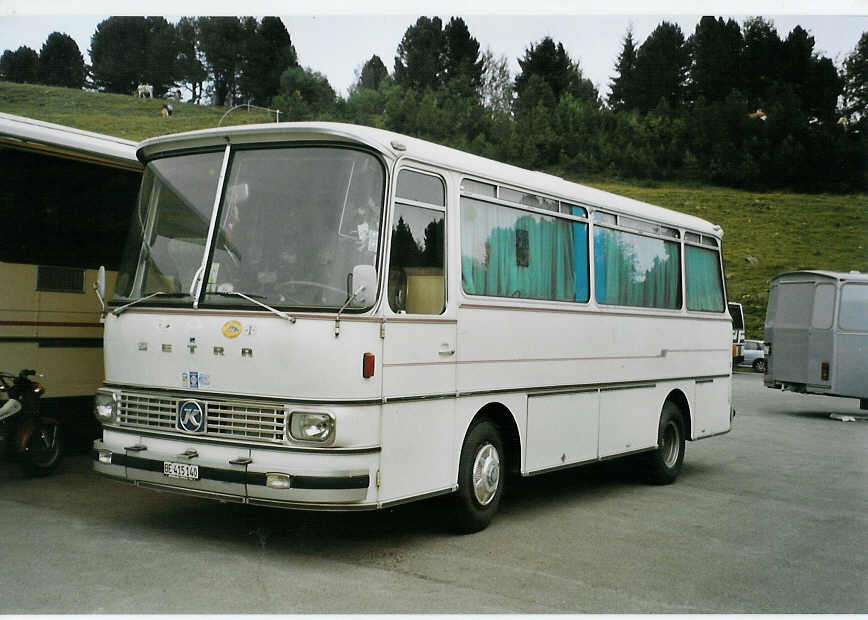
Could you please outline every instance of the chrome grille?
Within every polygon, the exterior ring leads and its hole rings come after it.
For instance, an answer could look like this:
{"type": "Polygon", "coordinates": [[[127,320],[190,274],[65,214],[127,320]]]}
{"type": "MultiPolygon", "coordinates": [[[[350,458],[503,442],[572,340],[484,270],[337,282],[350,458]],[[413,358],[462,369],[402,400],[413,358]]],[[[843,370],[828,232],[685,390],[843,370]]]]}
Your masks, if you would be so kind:
{"type": "MultiPolygon", "coordinates": [[[[283,406],[278,404],[229,399],[198,399],[193,399],[200,403],[205,411],[207,421],[206,432],[201,436],[229,439],[268,442],[283,442],[285,435],[285,425],[286,415],[283,406]]],[[[176,428],[177,407],[179,402],[192,399],[165,395],[125,391],[121,393],[120,403],[119,422],[123,426],[181,433],[176,428]]]]}

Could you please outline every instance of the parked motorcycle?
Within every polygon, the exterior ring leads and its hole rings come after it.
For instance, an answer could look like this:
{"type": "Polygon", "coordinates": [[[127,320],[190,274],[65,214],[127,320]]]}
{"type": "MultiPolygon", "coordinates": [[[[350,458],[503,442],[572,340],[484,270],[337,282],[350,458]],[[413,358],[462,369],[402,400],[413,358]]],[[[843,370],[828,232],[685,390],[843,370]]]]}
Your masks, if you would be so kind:
{"type": "Polygon", "coordinates": [[[0,393],[5,393],[7,397],[0,407],[0,456],[11,453],[17,457],[21,467],[26,475],[36,477],[45,476],[53,472],[59,465],[63,455],[64,438],[63,427],[59,420],[41,415],[39,399],[44,392],[43,385],[29,378],[37,374],[35,370],[23,369],[18,375],[14,375],[0,372],[0,393]]]}

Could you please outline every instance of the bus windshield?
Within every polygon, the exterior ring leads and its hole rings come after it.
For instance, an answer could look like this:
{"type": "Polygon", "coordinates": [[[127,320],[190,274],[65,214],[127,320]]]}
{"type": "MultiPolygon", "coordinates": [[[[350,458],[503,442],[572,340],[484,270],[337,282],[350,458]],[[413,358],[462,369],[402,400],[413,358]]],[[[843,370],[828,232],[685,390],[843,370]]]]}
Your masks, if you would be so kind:
{"type": "MultiPolygon", "coordinates": [[[[338,308],[348,301],[348,276],[356,265],[377,265],[386,169],[373,154],[353,149],[330,146],[299,146],[293,147],[240,149],[231,153],[203,290],[202,306],[250,306],[250,297],[275,307],[338,308]]],[[[203,259],[223,155],[222,151],[159,159],[148,164],[116,292],[117,300],[136,299],[157,292],[168,294],[154,299],[157,304],[190,303],[189,293],[203,259]]]]}

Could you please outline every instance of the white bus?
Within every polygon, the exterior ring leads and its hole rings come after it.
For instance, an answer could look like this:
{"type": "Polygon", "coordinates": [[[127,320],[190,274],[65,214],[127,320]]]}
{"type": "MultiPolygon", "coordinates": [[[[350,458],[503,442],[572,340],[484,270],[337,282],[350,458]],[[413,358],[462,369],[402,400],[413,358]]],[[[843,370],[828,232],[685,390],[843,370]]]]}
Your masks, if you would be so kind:
{"type": "Polygon", "coordinates": [[[856,272],[836,272],[820,270],[805,270],[780,274],[772,279],[765,323],[765,345],[767,349],[767,364],[764,382],[767,387],[805,393],[858,398],[862,409],[868,409],[868,274],[856,272]]]}
{"type": "Polygon", "coordinates": [[[721,270],[721,229],[703,220],[383,130],[331,123],[286,123],[198,131],[147,140],[137,151],[146,168],[122,266],[105,321],[106,382],[98,394],[96,412],[105,429],[94,450],[95,470],[144,487],[251,504],[317,510],[371,510],[454,492],[457,530],[467,532],[485,528],[498,508],[508,474],[527,476],[639,452],[652,482],[672,483],[682,466],[684,442],[726,433],[731,427],[731,328],[721,270]]]}
{"type": "Polygon", "coordinates": [[[92,416],[94,394],[103,381],[102,326],[100,322],[100,307],[90,289],[100,265],[109,267],[108,283],[111,288],[143,170],[135,155],[135,142],[0,112],[0,218],[0,370],[16,374],[23,368],[37,369],[47,390],[41,405],[63,420],[72,442],[89,446],[100,431],[92,416]]]}

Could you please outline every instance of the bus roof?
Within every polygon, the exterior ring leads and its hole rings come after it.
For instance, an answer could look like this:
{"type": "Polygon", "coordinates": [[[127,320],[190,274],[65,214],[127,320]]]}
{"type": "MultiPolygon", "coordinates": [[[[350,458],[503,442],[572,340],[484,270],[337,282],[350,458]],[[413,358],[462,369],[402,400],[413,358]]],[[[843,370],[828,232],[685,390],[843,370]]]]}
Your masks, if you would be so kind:
{"type": "Polygon", "coordinates": [[[471,176],[542,193],[568,201],[575,201],[586,206],[614,209],[618,212],[654,220],[720,237],[723,233],[720,227],[705,220],[647,203],[564,180],[552,175],[520,168],[419,139],[381,129],[341,123],[309,122],[292,122],[224,127],[193,131],[148,139],[139,145],[138,156],[144,162],[156,155],[176,150],[219,145],[306,139],[315,140],[329,139],[365,145],[390,158],[401,157],[446,168],[471,176]]]}
{"type": "Polygon", "coordinates": [[[772,282],[783,278],[797,276],[818,276],[822,278],[832,279],[841,281],[848,280],[846,281],[868,282],[868,273],[862,273],[857,271],[843,272],[838,272],[826,270],[797,270],[799,271],[784,272],[773,277],[772,282]]]}
{"type": "Polygon", "coordinates": [[[142,167],[136,157],[136,143],[129,140],[87,131],[10,114],[0,113],[0,146],[93,163],[137,171],[141,171],[142,167]]]}

